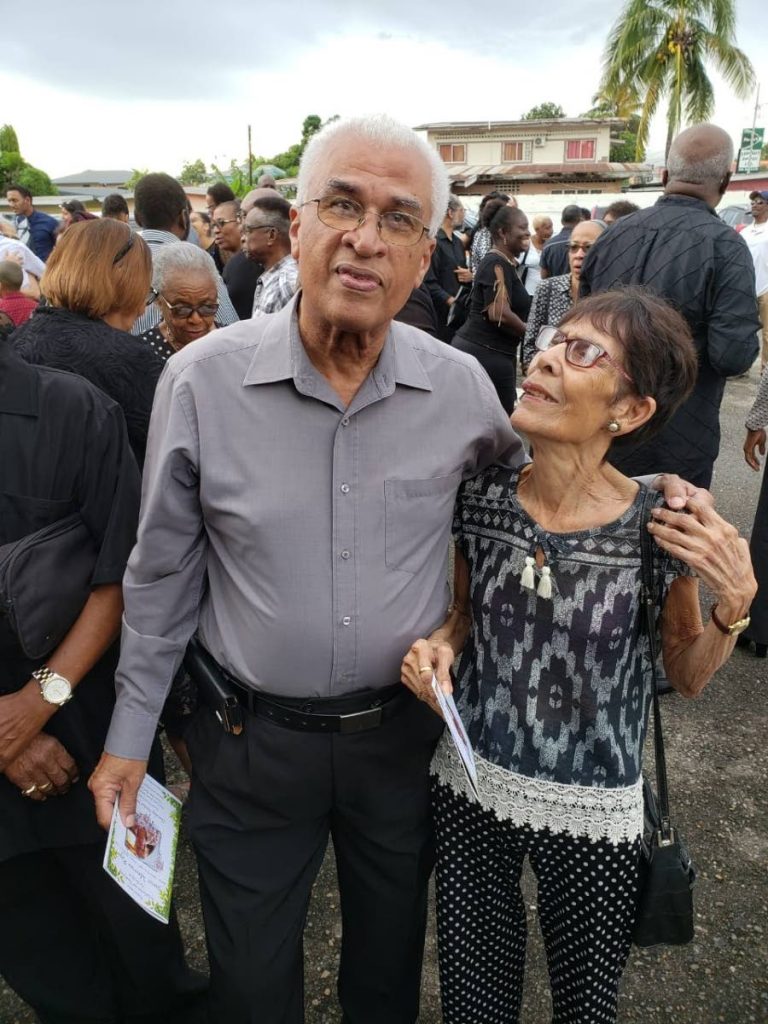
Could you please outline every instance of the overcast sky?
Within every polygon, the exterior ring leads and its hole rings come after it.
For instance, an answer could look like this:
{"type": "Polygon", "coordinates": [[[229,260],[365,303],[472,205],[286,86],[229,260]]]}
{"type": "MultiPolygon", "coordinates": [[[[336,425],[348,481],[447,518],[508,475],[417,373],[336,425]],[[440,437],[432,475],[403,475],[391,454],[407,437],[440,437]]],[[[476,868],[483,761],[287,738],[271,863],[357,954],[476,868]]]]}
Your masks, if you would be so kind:
{"type": "MultiPolygon", "coordinates": [[[[312,112],[323,118],[383,111],[413,125],[429,121],[516,119],[537,102],[553,101],[574,117],[588,109],[598,83],[602,45],[619,6],[612,0],[589,0],[577,6],[570,0],[555,0],[533,5],[504,5],[491,15],[465,0],[386,0],[386,4],[308,0],[295,4],[274,4],[267,15],[249,0],[225,0],[219,5],[198,0],[137,0],[122,8],[89,0],[71,0],[65,5],[41,0],[31,21],[6,22],[0,66],[0,121],[14,124],[26,159],[56,177],[91,168],[138,168],[178,173],[184,161],[198,158],[225,166],[247,154],[247,124],[252,124],[254,153],[269,156],[298,141],[303,117],[312,112]]],[[[768,20],[765,0],[737,0],[739,43],[752,60],[762,84],[763,107],[757,123],[768,127],[768,20]]],[[[742,128],[751,126],[755,99],[739,101],[715,78],[717,105],[715,119],[738,139],[742,128]]],[[[664,125],[659,118],[651,136],[650,156],[658,155],[664,144],[664,125]]]]}

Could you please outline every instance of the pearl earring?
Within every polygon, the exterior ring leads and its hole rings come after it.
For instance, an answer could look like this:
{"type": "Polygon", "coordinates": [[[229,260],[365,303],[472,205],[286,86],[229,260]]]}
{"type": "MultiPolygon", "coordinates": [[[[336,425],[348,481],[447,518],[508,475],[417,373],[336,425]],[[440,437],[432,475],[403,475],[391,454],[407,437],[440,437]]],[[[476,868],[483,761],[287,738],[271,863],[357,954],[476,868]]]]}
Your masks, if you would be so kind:
{"type": "Polygon", "coordinates": [[[620,423],[614,419],[609,422],[607,429],[612,433],[617,433],[620,428],[620,423]]]}

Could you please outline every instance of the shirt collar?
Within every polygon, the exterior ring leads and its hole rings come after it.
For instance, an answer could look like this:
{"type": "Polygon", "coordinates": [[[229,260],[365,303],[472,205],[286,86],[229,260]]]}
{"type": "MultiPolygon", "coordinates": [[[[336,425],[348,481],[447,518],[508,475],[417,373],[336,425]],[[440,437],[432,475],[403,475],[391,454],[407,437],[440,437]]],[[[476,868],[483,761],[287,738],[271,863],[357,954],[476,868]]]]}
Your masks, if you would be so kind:
{"type": "Polygon", "coordinates": [[[36,416],[39,410],[39,377],[36,369],[25,362],[12,351],[8,342],[0,340],[0,413],[6,413],[36,416]]]}
{"type": "MultiPolygon", "coordinates": [[[[282,310],[270,315],[259,344],[243,380],[244,386],[272,383],[292,378],[300,391],[305,392],[306,386],[321,376],[310,360],[302,343],[298,327],[298,305],[301,293],[299,291],[282,310]],[[287,333],[289,337],[289,345],[285,343],[287,333]]],[[[371,376],[382,396],[393,391],[396,383],[426,391],[434,390],[410,340],[400,326],[394,322],[390,326],[384,346],[371,376]]]]}
{"type": "Polygon", "coordinates": [[[141,234],[142,238],[149,244],[175,243],[181,241],[174,233],[168,231],[157,229],[150,229],[142,229],[141,234]]]}

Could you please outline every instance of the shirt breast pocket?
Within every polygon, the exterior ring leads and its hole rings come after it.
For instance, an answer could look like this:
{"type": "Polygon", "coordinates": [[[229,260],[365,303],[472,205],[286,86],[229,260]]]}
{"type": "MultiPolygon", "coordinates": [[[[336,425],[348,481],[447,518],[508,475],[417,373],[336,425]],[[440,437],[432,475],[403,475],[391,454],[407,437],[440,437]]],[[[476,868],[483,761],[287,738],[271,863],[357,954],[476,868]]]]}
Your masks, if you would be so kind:
{"type": "Polygon", "coordinates": [[[385,559],[387,567],[415,575],[428,564],[435,549],[439,547],[447,554],[455,498],[462,479],[461,471],[446,476],[414,480],[385,479],[385,559]]]}
{"type": "Polygon", "coordinates": [[[51,499],[5,492],[0,492],[0,535],[3,543],[10,543],[46,527],[64,518],[75,510],[74,502],[69,499],[51,499]]]}

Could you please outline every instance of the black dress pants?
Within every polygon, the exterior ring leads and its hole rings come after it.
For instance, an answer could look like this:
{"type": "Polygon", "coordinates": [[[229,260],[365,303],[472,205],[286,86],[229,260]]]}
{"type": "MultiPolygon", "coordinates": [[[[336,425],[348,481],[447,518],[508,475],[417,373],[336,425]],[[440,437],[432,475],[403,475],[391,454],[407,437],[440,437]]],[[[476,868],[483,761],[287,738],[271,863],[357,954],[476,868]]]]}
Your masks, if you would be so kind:
{"type": "Polygon", "coordinates": [[[516,374],[517,354],[514,348],[507,352],[503,352],[472,341],[469,337],[458,336],[452,342],[453,347],[474,356],[487,372],[496,390],[500,401],[505,411],[511,415],[517,401],[516,386],[516,374]]]}
{"type": "Polygon", "coordinates": [[[428,770],[435,743],[442,729],[442,721],[416,698],[405,701],[402,710],[373,730],[346,736],[293,731],[249,714],[242,736],[225,734],[207,709],[199,712],[186,734],[194,771],[188,808],[190,833],[197,855],[211,969],[210,1024],[300,1024],[303,1020],[303,933],[311,890],[331,835],[337,861],[343,930],[338,991],[346,1024],[412,1024],[417,1020],[427,903],[427,887],[434,860],[428,770]]]}
{"type": "Polygon", "coordinates": [[[194,1024],[203,1021],[205,978],[190,971],[184,963],[182,942],[174,916],[168,927],[150,917],[122,892],[102,868],[104,843],[24,854],[0,864],[0,972],[9,984],[35,1011],[42,1024],[194,1024]]]}

